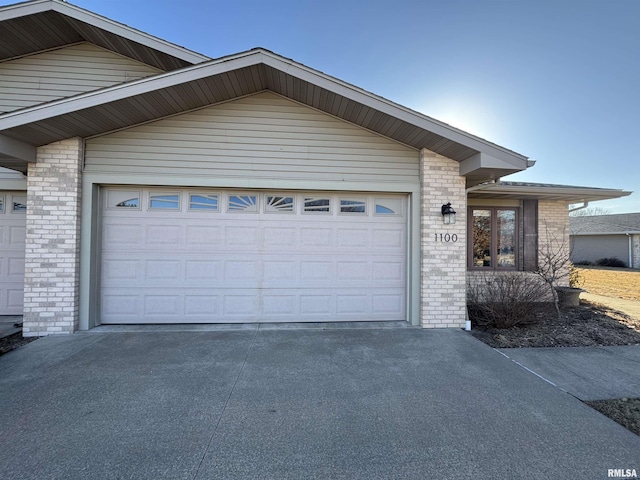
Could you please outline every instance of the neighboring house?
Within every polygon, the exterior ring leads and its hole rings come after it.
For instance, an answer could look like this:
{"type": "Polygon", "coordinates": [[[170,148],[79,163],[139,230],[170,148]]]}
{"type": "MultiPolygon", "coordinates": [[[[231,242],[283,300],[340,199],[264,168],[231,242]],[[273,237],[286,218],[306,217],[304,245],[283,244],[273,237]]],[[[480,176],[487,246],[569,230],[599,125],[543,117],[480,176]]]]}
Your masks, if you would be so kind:
{"type": "MultiPolygon", "coordinates": [[[[534,165],[527,157],[462,131],[294,61],[260,48],[213,60],[58,0],[36,0],[0,8],[0,29],[13,41],[0,43],[0,166],[26,174],[26,216],[24,274],[24,334],[30,336],[86,330],[101,324],[376,321],[404,321],[427,328],[465,326],[467,281],[480,271],[534,271],[540,240],[567,235],[568,204],[629,195],[622,190],[502,182],[498,179],[534,165]],[[449,202],[458,215],[455,222],[445,224],[442,210],[449,202]]],[[[22,213],[25,193],[5,190],[3,226],[22,213]]]]}
{"type": "Polygon", "coordinates": [[[588,262],[594,263],[600,259],[607,258],[616,258],[622,261],[630,268],[640,268],[640,213],[570,217],[571,251],[571,259],[573,263],[588,262]]]}

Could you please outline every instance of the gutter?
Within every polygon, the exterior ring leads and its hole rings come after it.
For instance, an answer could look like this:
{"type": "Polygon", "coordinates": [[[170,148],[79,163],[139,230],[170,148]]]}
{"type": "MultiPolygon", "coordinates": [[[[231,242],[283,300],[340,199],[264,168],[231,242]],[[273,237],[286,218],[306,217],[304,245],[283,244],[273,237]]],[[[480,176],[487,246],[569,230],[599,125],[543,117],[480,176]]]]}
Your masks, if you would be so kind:
{"type": "Polygon", "coordinates": [[[569,210],[569,214],[575,211],[578,211],[586,208],[589,206],[589,202],[588,201],[584,201],[582,206],[577,207],[569,210]]]}

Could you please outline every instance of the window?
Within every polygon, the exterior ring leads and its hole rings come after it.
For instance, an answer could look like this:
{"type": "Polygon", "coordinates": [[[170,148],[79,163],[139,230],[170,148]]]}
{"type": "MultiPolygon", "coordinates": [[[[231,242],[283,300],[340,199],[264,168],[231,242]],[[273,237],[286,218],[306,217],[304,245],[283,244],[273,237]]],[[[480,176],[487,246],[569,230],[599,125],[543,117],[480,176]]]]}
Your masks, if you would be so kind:
{"type": "Polygon", "coordinates": [[[470,247],[471,251],[469,255],[471,268],[510,269],[516,269],[517,263],[518,245],[517,218],[516,209],[510,208],[471,208],[470,237],[472,241],[470,247]]]}
{"type": "Polygon", "coordinates": [[[330,213],[330,198],[308,197],[304,197],[304,204],[303,213],[330,213]]]}
{"type": "Polygon", "coordinates": [[[340,199],[340,213],[357,213],[366,214],[366,200],[362,199],[340,199]]]}
{"type": "Polygon", "coordinates": [[[219,211],[219,199],[218,194],[190,194],[189,210],[194,210],[219,211]]]}
{"type": "Polygon", "coordinates": [[[12,201],[13,199],[12,211],[15,212],[26,212],[27,207],[26,203],[26,197],[24,196],[13,196],[12,201]]]}
{"type": "Polygon", "coordinates": [[[229,197],[228,212],[235,212],[258,213],[258,200],[256,195],[230,195],[229,197]]]}
{"type": "Polygon", "coordinates": [[[398,198],[375,198],[375,215],[402,215],[402,209],[403,203],[402,199],[398,198]]]}
{"type": "Polygon", "coordinates": [[[278,212],[294,212],[294,198],[289,196],[267,196],[266,199],[265,212],[269,213],[278,212]]]}
{"type": "Polygon", "coordinates": [[[107,208],[118,208],[139,209],[140,205],[141,191],[123,190],[107,190],[107,208]]]}
{"type": "Polygon", "coordinates": [[[4,213],[4,196],[0,196],[0,213],[4,213]]]}
{"type": "Polygon", "coordinates": [[[165,209],[176,210],[180,209],[179,194],[151,194],[149,204],[151,209],[165,209]]]}

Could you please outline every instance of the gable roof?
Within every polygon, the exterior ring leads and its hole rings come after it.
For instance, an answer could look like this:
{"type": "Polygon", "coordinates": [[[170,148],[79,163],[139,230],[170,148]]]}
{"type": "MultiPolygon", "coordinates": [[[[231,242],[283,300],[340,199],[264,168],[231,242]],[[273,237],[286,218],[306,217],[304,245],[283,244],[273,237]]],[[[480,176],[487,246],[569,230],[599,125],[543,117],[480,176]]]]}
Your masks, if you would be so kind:
{"type": "Polygon", "coordinates": [[[497,199],[536,199],[565,201],[569,203],[580,203],[617,198],[630,195],[632,192],[619,189],[600,188],[565,185],[523,182],[500,181],[495,183],[488,183],[484,185],[478,185],[475,190],[469,192],[469,198],[497,199]]]}
{"type": "MultiPolygon", "coordinates": [[[[425,148],[460,162],[460,174],[466,176],[468,184],[475,184],[525,169],[530,165],[527,157],[470,134],[301,64],[261,48],[248,51],[135,81],[13,112],[0,116],[0,135],[24,145],[38,146],[74,136],[87,137],[94,136],[267,90],[271,91],[417,149],[425,148]]],[[[11,168],[23,169],[27,166],[25,160],[15,159],[11,168]]],[[[5,156],[4,167],[11,160],[5,156]]]]}
{"type": "Polygon", "coordinates": [[[0,8],[0,23],[4,37],[0,43],[0,61],[80,42],[89,42],[166,71],[172,70],[209,60],[210,58],[137,30],[61,0],[33,0],[0,8]]]}
{"type": "Polygon", "coordinates": [[[570,230],[572,235],[594,235],[617,234],[640,234],[640,213],[628,213],[626,214],[584,216],[570,217],[570,230]]]}

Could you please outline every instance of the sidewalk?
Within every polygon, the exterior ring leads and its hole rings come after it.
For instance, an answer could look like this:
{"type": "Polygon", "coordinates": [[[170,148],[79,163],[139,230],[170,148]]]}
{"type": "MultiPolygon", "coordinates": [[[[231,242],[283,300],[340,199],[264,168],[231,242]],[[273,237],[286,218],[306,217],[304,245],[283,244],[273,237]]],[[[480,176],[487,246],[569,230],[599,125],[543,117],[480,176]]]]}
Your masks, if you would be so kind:
{"type": "Polygon", "coordinates": [[[610,308],[620,311],[635,319],[640,319],[640,302],[637,301],[627,300],[599,295],[584,292],[580,294],[580,298],[592,303],[598,303],[610,308]]]}

